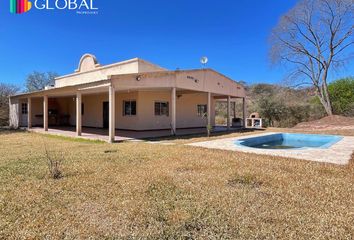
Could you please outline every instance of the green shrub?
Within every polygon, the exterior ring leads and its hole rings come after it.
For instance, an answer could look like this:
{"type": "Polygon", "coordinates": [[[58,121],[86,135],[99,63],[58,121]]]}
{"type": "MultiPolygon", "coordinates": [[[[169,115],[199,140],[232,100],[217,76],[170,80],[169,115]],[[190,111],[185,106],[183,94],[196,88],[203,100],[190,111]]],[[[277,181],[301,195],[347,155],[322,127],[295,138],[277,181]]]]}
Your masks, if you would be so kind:
{"type": "Polygon", "coordinates": [[[345,78],[337,80],[331,83],[330,83],[328,87],[333,109],[334,114],[344,115],[349,116],[354,116],[354,78],[352,77],[347,77],[349,78],[345,78]]]}

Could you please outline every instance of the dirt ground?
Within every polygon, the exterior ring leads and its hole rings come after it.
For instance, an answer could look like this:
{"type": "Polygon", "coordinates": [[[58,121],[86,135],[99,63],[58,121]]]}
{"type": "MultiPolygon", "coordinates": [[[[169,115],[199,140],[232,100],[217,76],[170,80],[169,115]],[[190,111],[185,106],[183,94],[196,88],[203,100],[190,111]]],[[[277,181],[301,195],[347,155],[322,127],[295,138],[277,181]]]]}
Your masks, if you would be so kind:
{"type": "Polygon", "coordinates": [[[328,116],[318,120],[307,122],[300,123],[295,126],[294,129],[309,129],[317,130],[315,129],[328,130],[335,130],[340,129],[338,130],[347,129],[354,129],[354,118],[341,116],[337,115],[332,115],[334,116],[328,116]]]}

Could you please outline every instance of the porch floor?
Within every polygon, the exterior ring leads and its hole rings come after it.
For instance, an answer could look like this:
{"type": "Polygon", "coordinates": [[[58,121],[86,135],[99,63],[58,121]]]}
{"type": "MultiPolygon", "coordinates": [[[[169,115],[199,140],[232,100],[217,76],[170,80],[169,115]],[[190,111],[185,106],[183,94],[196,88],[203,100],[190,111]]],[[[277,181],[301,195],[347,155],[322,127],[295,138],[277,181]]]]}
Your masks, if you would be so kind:
{"type": "MultiPolygon", "coordinates": [[[[115,130],[115,142],[130,140],[134,140],[152,138],[171,136],[171,130],[161,130],[141,131],[119,130],[115,130]]],[[[71,137],[76,137],[76,127],[50,127],[46,133],[42,127],[34,127],[28,130],[30,131],[48,134],[64,136],[71,137]]],[[[79,137],[86,139],[108,141],[108,129],[82,127],[82,135],[79,137]]],[[[193,128],[189,129],[177,129],[176,134],[178,136],[198,134],[206,133],[206,129],[202,128],[193,128]]],[[[227,128],[223,126],[218,126],[213,129],[213,132],[226,132],[227,128]]]]}

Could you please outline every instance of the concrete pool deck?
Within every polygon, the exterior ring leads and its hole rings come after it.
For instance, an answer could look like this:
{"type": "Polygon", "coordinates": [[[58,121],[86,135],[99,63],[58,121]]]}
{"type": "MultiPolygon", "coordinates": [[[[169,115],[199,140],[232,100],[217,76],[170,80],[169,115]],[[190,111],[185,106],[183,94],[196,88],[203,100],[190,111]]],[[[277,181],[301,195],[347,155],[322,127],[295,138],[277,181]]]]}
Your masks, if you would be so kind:
{"type": "Polygon", "coordinates": [[[222,139],[186,144],[192,146],[214,149],[228,150],[235,151],[268,155],[299,159],[306,160],[343,165],[348,164],[354,151],[354,137],[343,136],[343,139],[334,144],[330,147],[325,149],[319,148],[288,149],[262,149],[240,146],[236,145],[234,141],[248,138],[280,133],[278,132],[268,132],[266,133],[250,135],[240,137],[226,138],[222,139]]]}

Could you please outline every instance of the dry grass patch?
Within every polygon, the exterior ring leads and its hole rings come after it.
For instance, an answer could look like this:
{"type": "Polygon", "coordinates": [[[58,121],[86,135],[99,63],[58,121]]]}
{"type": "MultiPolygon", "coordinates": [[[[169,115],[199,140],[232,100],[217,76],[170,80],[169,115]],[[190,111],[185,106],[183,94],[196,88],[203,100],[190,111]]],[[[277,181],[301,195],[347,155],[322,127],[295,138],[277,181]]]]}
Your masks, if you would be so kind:
{"type": "Polygon", "coordinates": [[[48,138],[39,134],[19,132],[9,132],[0,136],[0,239],[7,239],[78,239],[110,239],[114,238],[145,239],[178,239],[183,238],[198,239],[215,238],[230,239],[289,238],[312,239],[329,238],[352,239],[354,230],[354,168],[352,164],[343,167],[327,164],[242,153],[198,148],[178,144],[172,146],[155,144],[127,142],[113,145],[102,143],[71,141],[59,138],[48,138]],[[43,145],[44,137],[50,151],[61,153],[63,157],[62,166],[63,177],[57,181],[49,178],[43,145]]]}
{"type": "Polygon", "coordinates": [[[260,187],[263,183],[262,181],[258,181],[256,177],[250,174],[246,174],[246,175],[239,176],[241,175],[232,176],[227,182],[228,185],[232,187],[244,186],[249,187],[260,187]]]}

